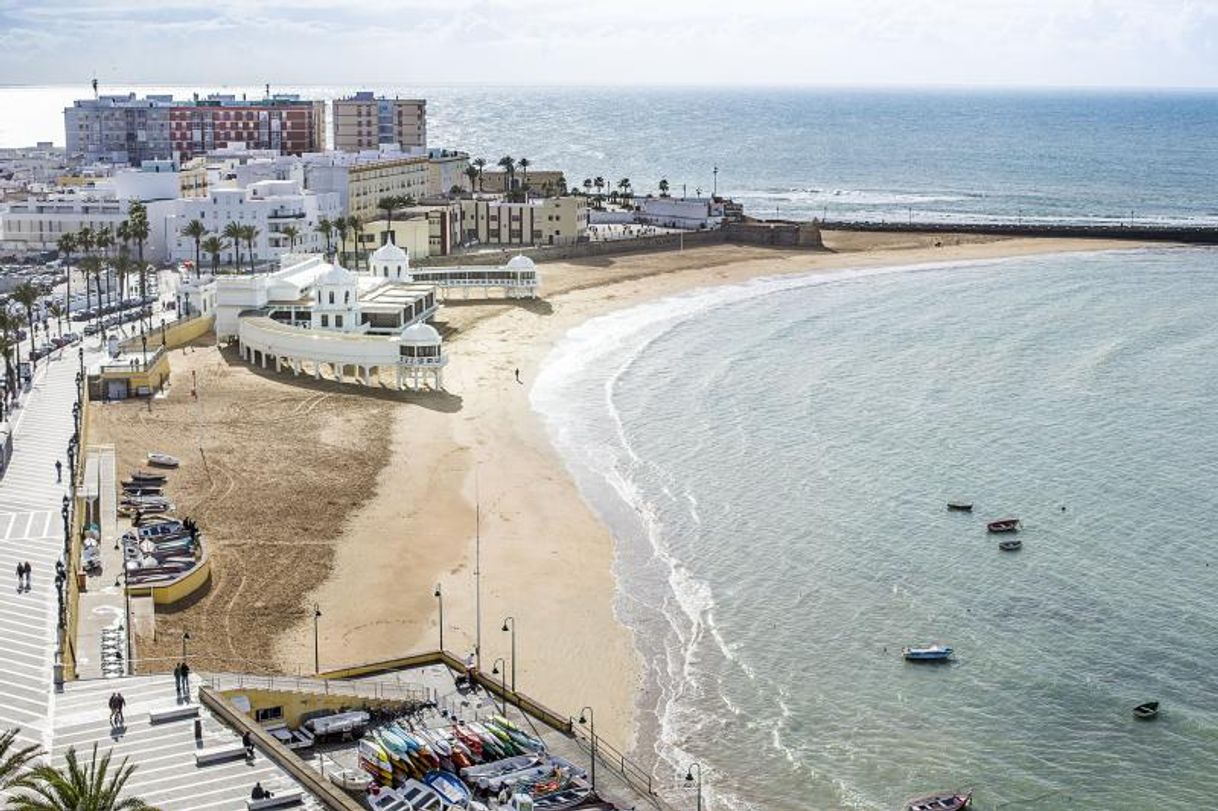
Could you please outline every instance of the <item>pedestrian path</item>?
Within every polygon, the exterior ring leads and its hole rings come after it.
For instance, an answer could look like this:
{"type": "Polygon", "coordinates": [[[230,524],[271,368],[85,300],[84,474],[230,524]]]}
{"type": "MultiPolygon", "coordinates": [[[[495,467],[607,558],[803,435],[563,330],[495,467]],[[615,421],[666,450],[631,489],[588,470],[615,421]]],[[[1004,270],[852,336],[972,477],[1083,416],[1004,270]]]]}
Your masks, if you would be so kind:
{"type": "Polygon", "coordinates": [[[67,475],[66,449],[73,431],[72,407],[76,400],[75,376],[79,367],[72,356],[41,364],[25,403],[13,420],[14,448],[11,462],[0,484],[0,636],[4,641],[0,664],[0,729],[19,728],[19,740],[45,747],[50,744],[54,658],[57,635],[58,596],[54,580],[56,562],[60,560],[65,546],[61,507],[68,483],[56,481],[55,460],[60,459],[67,475]],[[16,565],[26,562],[31,566],[30,590],[17,590],[16,565]]]}
{"type": "MultiPolygon", "coordinates": [[[[128,757],[137,768],[126,786],[125,795],[137,797],[164,811],[217,811],[243,808],[256,781],[277,795],[302,791],[304,809],[322,809],[319,802],[259,751],[252,761],[243,758],[197,767],[195,757],[197,751],[223,745],[239,746],[240,737],[213,717],[207,709],[177,696],[172,675],[70,682],[57,702],[52,761],[61,766],[69,748],[76,748],[79,756],[87,758],[95,741],[100,752],[113,749],[113,765],[128,757]],[[195,738],[195,717],[151,724],[149,714],[187,705],[198,706],[202,737],[195,738]],[[126,700],[124,728],[114,730],[109,723],[108,697],[118,690],[126,700]]],[[[200,681],[192,677],[192,695],[196,694],[200,681]]]]}

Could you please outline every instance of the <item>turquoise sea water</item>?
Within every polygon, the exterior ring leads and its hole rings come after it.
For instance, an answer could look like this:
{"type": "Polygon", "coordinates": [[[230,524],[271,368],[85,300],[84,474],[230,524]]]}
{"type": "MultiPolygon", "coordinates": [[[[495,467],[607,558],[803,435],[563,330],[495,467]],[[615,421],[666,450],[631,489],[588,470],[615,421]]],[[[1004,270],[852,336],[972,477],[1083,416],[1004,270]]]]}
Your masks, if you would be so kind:
{"type": "MultiPolygon", "coordinates": [[[[902,91],[859,90],[369,85],[376,92],[429,99],[429,144],[463,149],[494,161],[506,154],[528,157],[535,168],[557,168],[575,182],[603,175],[612,185],[625,176],[638,193],[655,192],[660,178],[668,178],[675,192],[711,191],[718,165],[718,190],[738,198],[755,215],[905,220],[909,217],[945,221],[989,219],[1218,224],[1213,168],[1218,160],[1218,93],[902,91]]],[[[22,146],[46,139],[63,144],[63,107],[91,95],[89,86],[0,87],[0,146],[22,146]]],[[[215,91],[260,98],[264,87],[106,86],[102,93],[171,93],[181,98],[215,91]]],[[[275,85],[272,91],[330,100],[360,87],[275,85]]]]}
{"type": "Polygon", "coordinates": [[[659,733],[657,777],[679,802],[693,801],[677,780],[693,760],[704,764],[712,809],[892,809],[909,795],[944,787],[973,786],[978,808],[1189,809],[1212,807],[1218,790],[1218,547],[1213,526],[1218,480],[1218,251],[1165,249],[1063,256],[758,282],[650,304],[594,320],[572,332],[552,355],[532,395],[585,494],[619,536],[620,613],[635,630],[648,668],[648,732],[659,733]],[[953,644],[957,661],[942,667],[908,665],[897,655],[902,645],[928,641],[953,644]],[[1011,514],[1024,520],[1023,551],[1001,554],[984,521],[1011,514]],[[1150,698],[1164,702],[1160,720],[1137,723],[1130,708],[1150,698]],[[974,514],[949,513],[944,502],[957,497],[975,501],[974,514]]]}

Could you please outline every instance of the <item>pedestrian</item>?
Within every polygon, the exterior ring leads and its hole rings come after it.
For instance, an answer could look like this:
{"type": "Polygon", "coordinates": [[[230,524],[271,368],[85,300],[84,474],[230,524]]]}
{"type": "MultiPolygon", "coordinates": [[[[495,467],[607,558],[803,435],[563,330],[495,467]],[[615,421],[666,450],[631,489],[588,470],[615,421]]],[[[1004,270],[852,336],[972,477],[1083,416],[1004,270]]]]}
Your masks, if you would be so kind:
{"type": "Polygon", "coordinates": [[[184,694],[189,698],[190,688],[189,682],[190,674],[190,669],[187,663],[183,662],[181,666],[182,689],[184,694]]]}
{"type": "Polygon", "coordinates": [[[242,736],[242,744],[245,750],[247,759],[254,759],[254,745],[251,733],[249,731],[245,731],[242,736]]]}
{"type": "Polygon", "coordinates": [[[62,483],[62,462],[58,458],[55,462],[56,473],[57,477],[57,483],[62,483]]]}
{"type": "Polygon", "coordinates": [[[110,723],[112,727],[117,726],[117,691],[109,697],[108,703],[110,714],[110,723]]]}
{"type": "Polygon", "coordinates": [[[174,666],[173,672],[175,683],[175,691],[179,697],[182,692],[182,686],[181,662],[174,666]]]}
{"type": "Polygon", "coordinates": [[[520,378],[520,372],[519,368],[515,368],[515,376],[516,382],[520,383],[522,382],[520,378]]]}
{"type": "Polygon", "coordinates": [[[24,565],[25,583],[26,591],[29,591],[31,587],[31,577],[32,567],[29,561],[25,561],[24,565]]]}
{"type": "Polygon", "coordinates": [[[116,726],[121,726],[125,723],[124,714],[124,709],[126,701],[121,692],[116,692],[115,697],[115,714],[117,722],[116,726]]]}

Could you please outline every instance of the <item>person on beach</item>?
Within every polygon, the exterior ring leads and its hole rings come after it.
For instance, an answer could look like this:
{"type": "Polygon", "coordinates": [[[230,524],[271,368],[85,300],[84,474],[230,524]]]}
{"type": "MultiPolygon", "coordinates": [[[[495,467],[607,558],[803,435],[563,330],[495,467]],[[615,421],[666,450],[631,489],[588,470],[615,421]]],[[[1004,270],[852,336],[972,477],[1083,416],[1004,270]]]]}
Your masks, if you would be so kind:
{"type": "Polygon", "coordinates": [[[57,483],[62,483],[62,462],[58,458],[55,462],[55,466],[57,479],[57,483]]]}
{"type": "Polygon", "coordinates": [[[251,792],[251,799],[257,800],[266,799],[273,797],[273,793],[263,788],[260,782],[257,782],[251,792]]]}
{"type": "Polygon", "coordinates": [[[522,383],[520,376],[520,372],[519,368],[515,368],[515,379],[517,383],[522,383]]]}

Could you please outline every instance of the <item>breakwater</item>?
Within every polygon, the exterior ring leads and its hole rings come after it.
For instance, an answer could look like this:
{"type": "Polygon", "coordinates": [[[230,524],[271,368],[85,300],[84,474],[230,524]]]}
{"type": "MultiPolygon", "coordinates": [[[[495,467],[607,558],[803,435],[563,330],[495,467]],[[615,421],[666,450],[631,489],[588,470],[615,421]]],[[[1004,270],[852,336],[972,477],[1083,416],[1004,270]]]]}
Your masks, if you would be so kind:
{"type": "Polygon", "coordinates": [[[826,220],[819,225],[823,230],[837,230],[906,233],[999,235],[997,236],[1112,239],[1195,244],[1218,244],[1218,227],[1195,227],[1113,224],[1060,224],[993,222],[989,223],[887,222],[826,220]]]}

